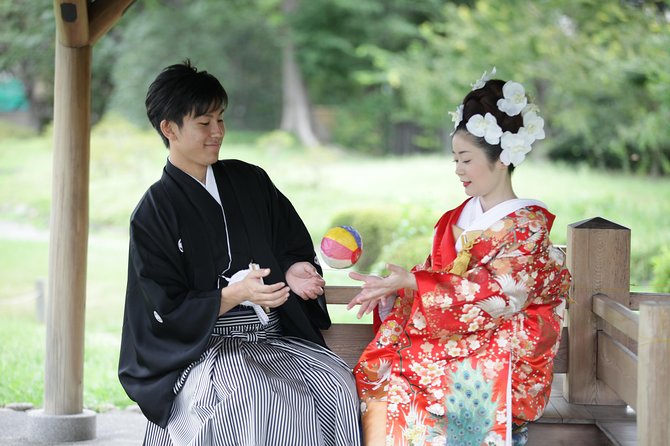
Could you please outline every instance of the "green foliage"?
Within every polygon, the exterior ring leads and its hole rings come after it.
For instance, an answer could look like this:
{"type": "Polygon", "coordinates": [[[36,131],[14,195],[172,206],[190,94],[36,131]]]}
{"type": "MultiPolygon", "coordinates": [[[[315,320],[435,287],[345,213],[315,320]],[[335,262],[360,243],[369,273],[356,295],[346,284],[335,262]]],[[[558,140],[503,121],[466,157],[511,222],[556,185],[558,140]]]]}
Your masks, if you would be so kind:
{"type": "MultiPolygon", "coordinates": [[[[349,224],[361,231],[370,214],[376,228],[383,227],[383,236],[363,236],[364,251],[378,246],[375,262],[366,272],[380,273],[384,262],[399,263],[409,267],[426,259],[433,227],[442,212],[459,204],[465,198],[448,156],[423,156],[381,159],[336,151],[313,152],[299,146],[291,147],[280,133],[263,138],[256,134],[229,133],[224,142],[222,157],[243,159],[264,167],[279,189],[291,199],[317,244],[322,234],[333,224],[349,224]],[[278,140],[283,149],[270,150],[265,142],[278,140]],[[335,215],[347,214],[335,223],[335,215]]],[[[129,404],[115,376],[126,275],[128,218],[141,195],[159,176],[167,154],[155,130],[140,131],[111,114],[94,128],[91,145],[90,236],[88,249],[84,397],[86,407],[102,408],[110,403],[120,407],[129,404]]],[[[39,406],[42,396],[44,328],[34,321],[34,300],[29,299],[37,279],[46,277],[48,270],[48,225],[51,203],[52,137],[47,133],[33,138],[0,139],[0,224],[3,228],[0,243],[0,362],[6,386],[0,386],[0,405],[13,401],[29,401],[39,406]],[[27,336],[16,337],[18,331],[27,336]]],[[[588,168],[528,161],[515,171],[513,182],[518,196],[542,199],[557,216],[551,236],[555,243],[565,243],[567,225],[596,215],[631,228],[631,283],[634,290],[646,290],[652,277],[652,258],[659,256],[662,246],[670,246],[670,181],[622,174],[611,175],[588,168]]],[[[360,284],[348,278],[346,270],[326,270],[326,281],[332,285],[360,284]]]]}
{"type": "Polygon", "coordinates": [[[0,363],[2,363],[3,384],[0,388],[0,406],[13,402],[28,402],[37,407],[41,406],[44,389],[44,356],[45,342],[44,327],[39,325],[35,321],[21,317],[7,317],[3,311],[2,323],[0,323],[0,338],[3,346],[0,350],[0,363]]]}
{"type": "Polygon", "coordinates": [[[357,230],[361,236],[363,245],[363,252],[359,260],[354,267],[357,271],[365,272],[369,272],[371,267],[379,257],[384,247],[391,241],[400,216],[398,210],[394,208],[364,208],[360,209],[352,209],[348,211],[343,211],[335,215],[331,222],[331,226],[338,226],[345,225],[350,226],[357,230]]]}
{"type": "Polygon", "coordinates": [[[0,120],[0,140],[3,140],[27,138],[37,136],[35,130],[31,129],[31,128],[18,125],[4,121],[0,120]]]}
{"type": "Polygon", "coordinates": [[[389,272],[385,268],[385,264],[390,263],[409,269],[424,262],[430,253],[434,226],[438,219],[437,214],[441,211],[415,205],[413,206],[403,206],[402,214],[395,227],[390,242],[384,246],[377,262],[373,266],[371,270],[385,275],[389,272]]]}
{"type": "Polygon", "coordinates": [[[272,151],[281,151],[293,149],[298,145],[296,138],[292,133],[279,130],[274,131],[263,134],[257,139],[256,144],[257,146],[266,148],[272,151]]]}
{"type": "Polygon", "coordinates": [[[655,291],[663,293],[670,293],[670,246],[666,246],[660,253],[652,259],[653,271],[653,276],[652,285],[655,291]]]}
{"type": "Polygon", "coordinates": [[[387,151],[389,132],[389,110],[393,101],[390,96],[379,93],[363,96],[337,108],[335,122],[336,124],[332,130],[332,138],[338,144],[358,152],[379,155],[387,151]]]}
{"type": "MultiPolygon", "coordinates": [[[[584,161],[594,166],[660,174],[670,173],[670,127],[667,123],[670,112],[670,94],[668,90],[670,58],[670,24],[663,12],[663,4],[640,2],[543,1],[537,2],[479,0],[470,5],[445,4],[441,17],[426,23],[421,27],[424,42],[411,45],[403,52],[374,51],[374,62],[402,98],[400,109],[428,129],[448,129],[446,112],[454,109],[482,72],[496,65],[499,78],[517,80],[525,85],[542,111],[548,136],[543,146],[545,153],[555,158],[584,161]]],[[[440,140],[432,148],[441,149],[440,140]]]]}
{"type": "Polygon", "coordinates": [[[202,0],[197,2],[177,2],[167,7],[149,7],[138,10],[133,16],[124,18],[126,22],[123,38],[117,45],[117,56],[113,70],[112,78],[115,88],[111,101],[111,108],[142,126],[147,125],[143,99],[150,83],[163,68],[189,58],[194,65],[217,76],[229,94],[229,105],[225,118],[232,127],[251,129],[269,129],[277,125],[281,108],[280,55],[277,38],[272,28],[253,2],[235,2],[234,7],[222,9],[219,0],[202,0]]]}
{"type": "Polygon", "coordinates": [[[424,262],[430,253],[431,245],[431,235],[423,234],[411,237],[396,239],[384,247],[379,257],[378,261],[370,270],[385,275],[390,272],[384,266],[389,263],[397,265],[409,270],[415,266],[424,262]]]}

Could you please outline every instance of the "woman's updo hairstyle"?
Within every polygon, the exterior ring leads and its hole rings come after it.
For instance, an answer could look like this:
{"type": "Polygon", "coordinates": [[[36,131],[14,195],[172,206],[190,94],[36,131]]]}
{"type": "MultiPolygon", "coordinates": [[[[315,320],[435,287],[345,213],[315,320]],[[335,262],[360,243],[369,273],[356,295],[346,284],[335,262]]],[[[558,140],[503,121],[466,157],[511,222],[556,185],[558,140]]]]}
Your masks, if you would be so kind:
{"type": "MultiPolygon", "coordinates": [[[[494,116],[498,124],[501,128],[503,132],[508,131],[516,134],[523,125],[523,117],[520,113],[515,116],[510,116],[506,113],[500,110],[497,104],[498,100],[503,99],[503,87],[506,82],[498,79],[491,79],[486,82],[483,87],[471,91],[464,97],[463,103],[462,119],[456,128],[455,132],[463,131],[468,133],[484,151],[491,164],[499,160],[502,149],[500,143],[494,145],[487,143],[483,137],[478,137],[469,133],[465,125],[471,117],[478,114],[484,116],[488,113],[494,116]]],[[[514,169],[514,165],[510,164],[508,167],[511,173],[514,169]]]]}

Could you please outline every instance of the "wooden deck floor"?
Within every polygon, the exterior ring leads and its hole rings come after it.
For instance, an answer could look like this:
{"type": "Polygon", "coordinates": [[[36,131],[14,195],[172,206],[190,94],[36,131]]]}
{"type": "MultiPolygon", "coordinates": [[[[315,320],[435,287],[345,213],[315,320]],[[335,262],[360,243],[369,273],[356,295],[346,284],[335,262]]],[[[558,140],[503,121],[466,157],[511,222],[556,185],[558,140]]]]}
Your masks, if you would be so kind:
{"type": "Polygon", "coordinates": [[[552,446],[556,445],[583,446],[613,445],[618,446],[636,446],[636,417],[634,412],[626,406],[595,406],[571,404],[564,399],[562,390],[563,386],[563,375],[557,374],[554,379],[550,401],[542,417],[530,427],[528,446],[552,446]]]}

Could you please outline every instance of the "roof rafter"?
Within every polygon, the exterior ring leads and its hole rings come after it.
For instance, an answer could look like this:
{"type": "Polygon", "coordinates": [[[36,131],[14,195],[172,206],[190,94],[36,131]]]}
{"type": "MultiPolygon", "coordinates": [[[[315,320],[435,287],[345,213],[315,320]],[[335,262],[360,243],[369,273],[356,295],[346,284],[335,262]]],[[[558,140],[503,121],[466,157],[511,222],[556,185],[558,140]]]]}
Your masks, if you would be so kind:
{"type": "Polygon", "coordinates": [[[74,48],[80,48],[86,46],[93,46],[120,18],[127,9],[136,0],[99,0],[95,1],[83,0],[54,0],[54,12],[56,21],[58,42],[67,47],[74,48]]]}

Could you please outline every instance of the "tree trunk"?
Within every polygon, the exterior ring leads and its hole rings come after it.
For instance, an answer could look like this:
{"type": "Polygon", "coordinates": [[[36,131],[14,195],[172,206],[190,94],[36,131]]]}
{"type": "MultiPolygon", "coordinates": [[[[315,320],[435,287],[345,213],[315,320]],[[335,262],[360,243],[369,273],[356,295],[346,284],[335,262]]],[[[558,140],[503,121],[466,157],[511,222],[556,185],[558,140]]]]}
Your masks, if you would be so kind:
{"type": "Polygon", "coordinates": [[[282,81],[283,99],[282,116],[280,128],[295,134],[304,145],[309,147],[319,145],[320,143],[313,129],[308,94],[296,58],[294,43],[288,17],[295,9],[297,5],[296,0],[283,0],[282,5],[283,12],[286,16],[285,38],[282,50],[282,81]]]}

